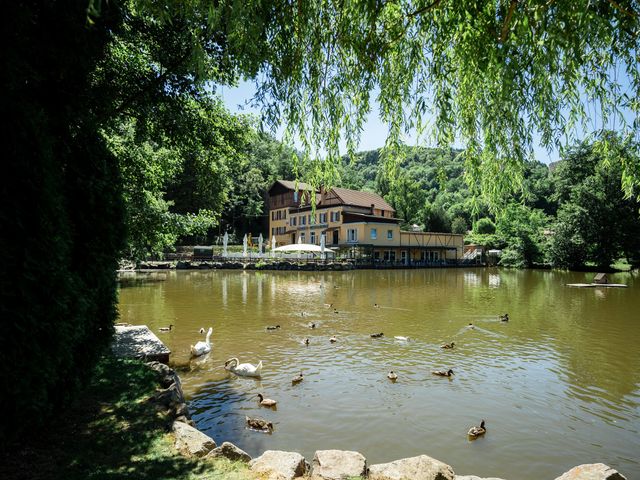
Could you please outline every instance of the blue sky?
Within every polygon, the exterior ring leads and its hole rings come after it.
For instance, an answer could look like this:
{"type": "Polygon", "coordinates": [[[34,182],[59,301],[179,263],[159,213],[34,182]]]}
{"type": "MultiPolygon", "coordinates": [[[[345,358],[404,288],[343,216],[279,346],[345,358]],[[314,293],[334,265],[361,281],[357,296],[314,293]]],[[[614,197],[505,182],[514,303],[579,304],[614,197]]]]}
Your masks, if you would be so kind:
{"type": "MultiPolygon", "coordinates": [[[[221,95],[226,105],[232,112],[243,113],[250,113],[260,116],[260,110],[248,105],[255,93],[255,88],[252,82],[243,81],[236,87],[217,87],[217,93],[221,95]]],[[[372,112],[369,114],[368,119],[361,136],[360,144],[358,150],[363,151],[376,149],[382,147],[387,136],[387,127],[378,119],[378,102],[372,101],[372,112]]],[[[534,156],[537,160],[547,164],[559,160],[559,154],[557,149],[548,150],[542,147],[536,142],[534,145],[534,156]]],[[[410,145],[416,145],[416,135],[405,137],[405,142],[410,145]]],[[[625,116],[629,122],[632,120],[632,116],[626,111],[625,116]]],[[[577,138],[584,138],[584,132],[577,132],[577,138]]],[[[599,120],[592,120],[589,124],[599,125],[599,120]]],[[[276,137],[280,138],[282,134],[282,128],[276,133],[276,137]]],[[[591,109],[595,116],[594,108],[591,109]]]]}

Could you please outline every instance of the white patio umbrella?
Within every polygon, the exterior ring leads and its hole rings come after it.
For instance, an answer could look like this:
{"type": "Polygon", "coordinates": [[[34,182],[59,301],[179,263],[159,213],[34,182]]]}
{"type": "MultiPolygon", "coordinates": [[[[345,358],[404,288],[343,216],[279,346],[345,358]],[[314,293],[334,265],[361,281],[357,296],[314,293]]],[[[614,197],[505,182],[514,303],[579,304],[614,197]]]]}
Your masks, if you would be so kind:
{"type": "Polygon", "coordinates": [[[243,238],[243,257],[246,257],[247,255],[247,235],[245,234],[243,238]]]}
{"type": "Polygon", "coordinates": [[[271,251],[270,253],[272,257],[273,255],[274,250],[276,247],[276,240],[275,235],[272,236],[271,245],[271,251]]]}
{"type": "Polygon", "coordinates": [[[326,241],[325,234],[323,234],[322,233],[320,242],[321,254],[321,259],[325,260],[325,243],[326,241]]]}
{"type": "Polygon", "coordinates": [[[227,257],[227,249],[229,237],[228,232],[225,232],[224,236],[223,237],[223,257],[227,257]]]}
{"type": "MultiPolygon", "coordinates": [[[[308,244],[298,243],[296,244],[292,244],[286,245],[273,249],[274,252],[295,252],[318,253],[322,253],[322,247],[318,245],[312,244],[308,244]]],[[[325,253],[334,253],[334,251],[330,248],[325,247],[324,250],[325,253]]]]}
{"type": "Polygon", "coordinates": [[[259,248],[258,253],[261,254],[262,254],[263,242],[263,237],[261,233],[260,233],[258,241],[259,241],[259,248]]]}

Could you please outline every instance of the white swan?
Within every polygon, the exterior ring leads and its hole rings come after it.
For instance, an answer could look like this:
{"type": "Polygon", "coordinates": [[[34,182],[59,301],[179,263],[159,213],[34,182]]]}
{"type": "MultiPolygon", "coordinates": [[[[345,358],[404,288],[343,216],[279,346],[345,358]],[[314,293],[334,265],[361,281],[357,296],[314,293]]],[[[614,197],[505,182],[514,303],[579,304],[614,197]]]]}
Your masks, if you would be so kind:
{"type": "Polygon", "coordinates": [[[244,363],[240,364],[238,358],[231,358],[225,362],[224,368],[240,376],[257,377],[261,376],[262,365],[262,361],[259,362],[257,366],[255,366],[249,363],[244,363]]]}
{"type": "Polygon", "coordinates": [[[200,356],[210,352],[211,350],[210,338],[212,333],[212,329],[211,326],[208,330],[205,342],[201,341],[197,342],[195,346],[193,345],[190,346],[191,355],[194,357],[200,356]]]}
{"type": "Polygon", "coordinates": [[[411,340],[411,338],[407,336],[394,336],[394,340],[395,339],[402,342],[407,342],[411,340]]]}

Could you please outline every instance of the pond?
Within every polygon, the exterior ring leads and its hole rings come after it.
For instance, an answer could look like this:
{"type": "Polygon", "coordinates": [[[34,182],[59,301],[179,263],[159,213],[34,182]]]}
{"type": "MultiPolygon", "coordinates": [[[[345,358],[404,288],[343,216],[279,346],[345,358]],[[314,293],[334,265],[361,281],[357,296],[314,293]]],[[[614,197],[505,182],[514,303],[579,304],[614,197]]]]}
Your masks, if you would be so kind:
{"type": "Polygon", "coordinates": [[[565,284],[590,282],[593,274],[586,273],[480,268],[330,272],[183,271],[152,274],[153,282],[135,282],[120,289],[120,321],[147,325],[172,349],[172,361],[178,366],[193,417],[199,428],[220,443],[229,440],[254,456],[267,449],[300,451],[309,461],[317,449],[359,450],[371,464],[425,453],[451,465],[457,473],[525,480],[553,479],[576,464],[604,462],[630,478],[640,476],[640,281],[628,272],[610,276],[611,281],[628,284],[628,288],[569,288],[565,284]],[[222,363],[231,356],[253,364],[263,361],[262,379],[240,378],[224,370],[222,363]],[[189,346],[203,338],[198,329],[213,326],[212,353],[189,363],[189,346]],[[262,417],[273,422],[276,430],[270,435],[245,429],[245,415],[262,417]],[[467,439],[467,429],[485,419],[488,433],[474,442],[467,439]],[[258,406],[257,393],[278,401],[277,411],[258,406]],[[454,370],[452,378],[434,376],[431,370],[454,370]],[[291,379],[302,371],[305,381],[293,386],[291,379]],[[399,375],[395,384],[386,378],[390,369],[399,375]],[[497,315],[509,312],[510,322],[500,322],[497,315]],[[175,325],[171,332],[159,333],[159,326],[175,325]],[[445,342],[456,342],[453,349],[439,348],[445,342]],[[281,325],[279,330],[266,331],[268,325],[281,325]],[[381,332],[385,336],[373,339],[369,334],[381,332]],[[409,341],[397,341],[394,336],[410,337],[409,341]]]}

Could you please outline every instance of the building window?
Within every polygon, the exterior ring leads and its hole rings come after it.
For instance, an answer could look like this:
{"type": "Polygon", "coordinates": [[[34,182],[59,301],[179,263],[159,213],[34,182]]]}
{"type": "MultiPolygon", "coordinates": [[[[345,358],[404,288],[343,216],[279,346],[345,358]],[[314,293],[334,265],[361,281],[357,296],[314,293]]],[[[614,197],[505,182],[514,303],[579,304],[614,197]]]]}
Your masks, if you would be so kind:
{"type": "Polygon", "coordinates": [[[356,242],[358,241],[357,236],[357,229],[347,229],[347,242],[356,242]]]}
{"type": "Polygon", "coordinates": [[[287,210],[283,210],[283,218],[286,219],[287,217],[287,210]]]}
{"type": "Polygon", "coordinates": [[[301,226],[306,225],[306,216],[304,215],[303,214],[300,218],[300,224],[301,226]]]}
{"type": "Polygon", "coordinates": [[[305,243],[305,233],[303,233],[305,232],[301,233],[299,237],[300,239],[300,243],[305,243]]]}
{"type": "Polygon", "coordinates": [[[272,235],[276,234],[275,233],[275,228],[272,227],[271,230],[272,235]]]}
{"type": "Polygon", "coordinates": [[[320,217],[319,220],[321,224],[327,223],[327,214],[325,213],[320,213],[319,216],[320,217]]]}
{"type": "Polygon", "coordinates": [[[373,240],[377,239],[377,228],[371,228],[371,239],[373,240]]]}
{"type": "Polygon", "coordinates": [[[388,230],[387,233],[387,239],[393,239],[393,230],[388,230]]]}
{"type": "Polygon", "coordinates": [[[298,191],[294,191],[293,194],[293,200],[296,204],[298,201],[298,191]]]}
{"type": "Polygon", "coordinates": [[[311,232],[310,235],[310,242],[311,244],[315,244],[316,236],[316,232],[311,232]]]}
{"type": "Polygon", "coordinates": [[[296,226],[297,218],[298,217],[291,217],[290,222],[291,222],[291,226],[296,226]]]}
{"type": "Polygon", "coordinates": [[[272,211],[271,214],[271,219],[274,220],[275,220],[275,211],[272,211]]]}

